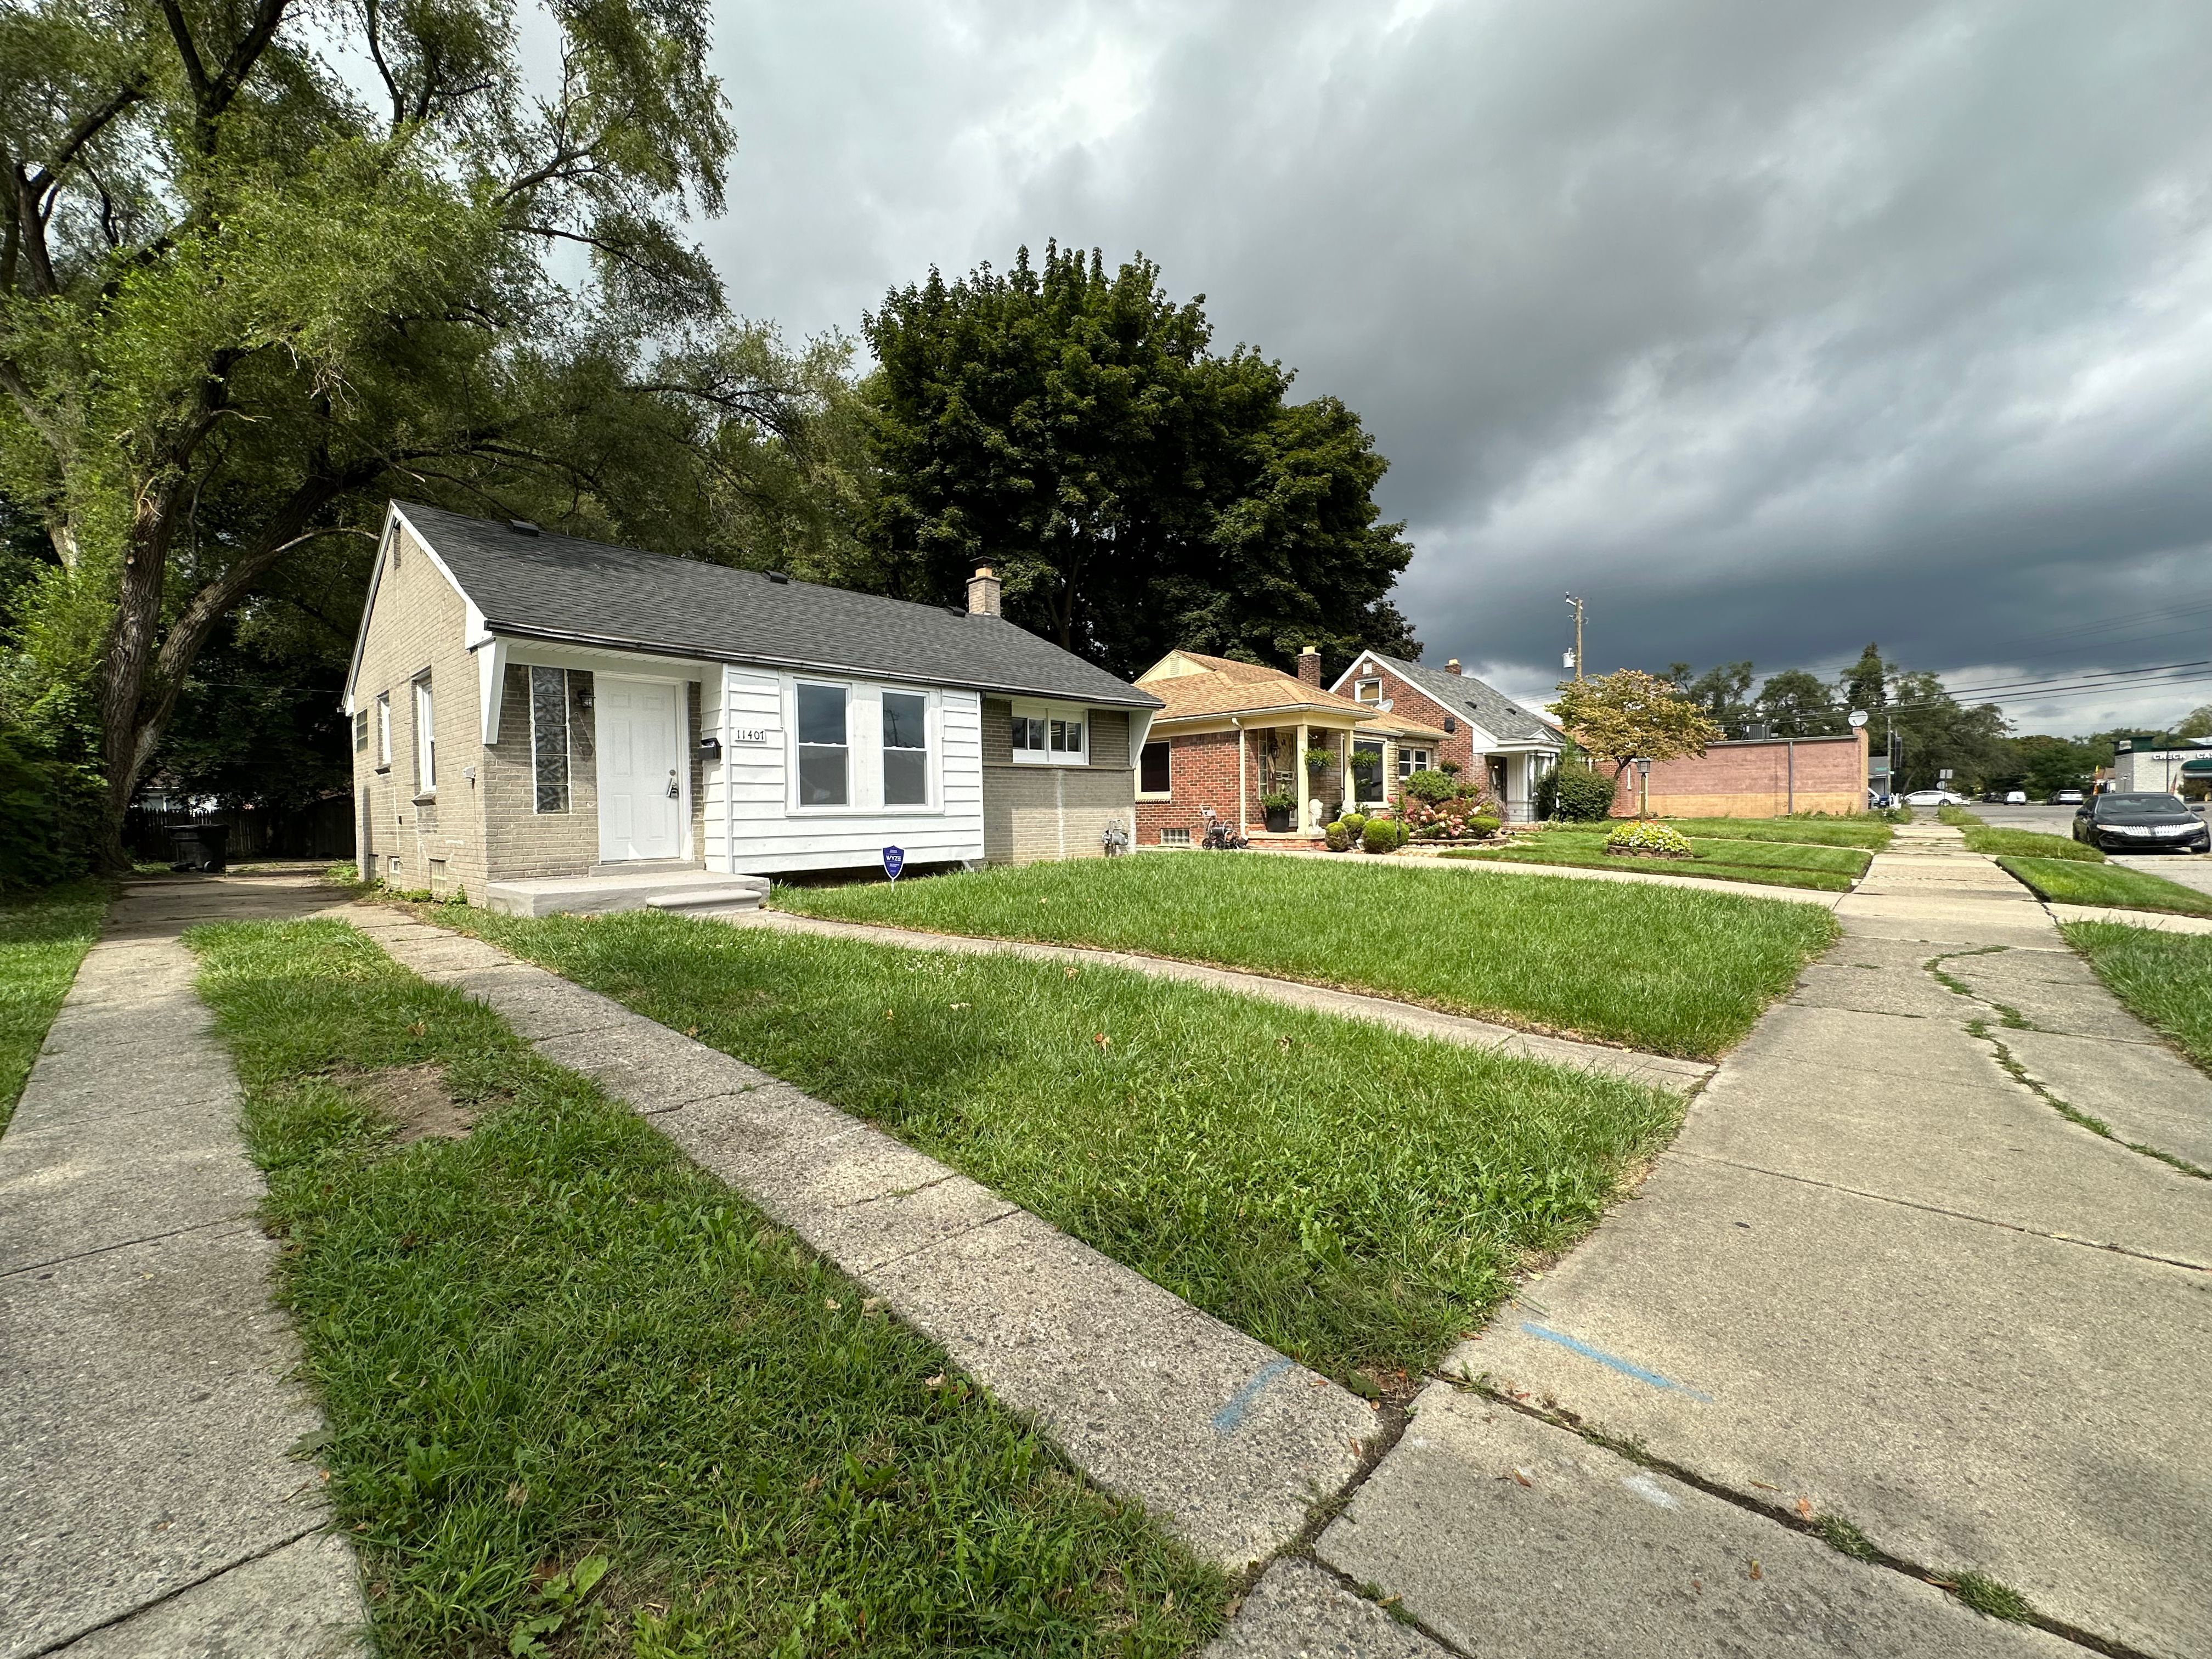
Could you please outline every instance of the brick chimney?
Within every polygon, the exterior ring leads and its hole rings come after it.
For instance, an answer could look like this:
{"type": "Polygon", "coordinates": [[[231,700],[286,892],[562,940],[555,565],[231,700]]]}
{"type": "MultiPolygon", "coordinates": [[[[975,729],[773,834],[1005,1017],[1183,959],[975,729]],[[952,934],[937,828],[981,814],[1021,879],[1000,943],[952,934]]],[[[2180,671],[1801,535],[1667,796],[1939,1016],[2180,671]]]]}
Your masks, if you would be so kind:
{"type": "Polygon", "coordinates": [[[1297,661],[1297,672],[1299,679],[1309,686],[1320,687],[1322,683],[1321,656],[1317,647],[1308,644],[1302,648],[1297,661]]]}
{"type": "Polygon", "coordinates": [[[1445,672],[1454,675],[1459,675],[1462,672],[1461,662],[1455,658],[1448,660],[1445,665],[1445,672]]]}
{"type": "Polygon", "coordinates": [[[967,609],[971,615],[1001,616],[1001,582],[989,566],[979,567],[967,584],[967,609]]]}

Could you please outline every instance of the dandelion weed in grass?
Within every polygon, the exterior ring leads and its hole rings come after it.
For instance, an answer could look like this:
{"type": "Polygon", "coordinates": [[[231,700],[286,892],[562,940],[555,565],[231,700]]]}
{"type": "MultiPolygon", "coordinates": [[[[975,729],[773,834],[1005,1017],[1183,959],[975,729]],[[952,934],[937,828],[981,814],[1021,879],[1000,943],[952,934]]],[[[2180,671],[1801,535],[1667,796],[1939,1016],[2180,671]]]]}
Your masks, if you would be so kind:
{"type": "Polygon", "coordinates": [[[315,921],[199,929],[204,986],[246,1079],[248,1144],[269,1176],[268,1223],[284,1242],[280,1294],[298,1321],[330,1433],[322,1450],[338,1524],[362,1546],[378,1641],[386,1655],[623,1654],[1183,1654],[1218,1627],[1225,1586],[1135,1510],[1090,1488],[1038,1437],[949,1370],[945,1357],[584,1080],[539,1060],[483,1006],[414,978],[342,923],[315,921]],[[468,1138],[402,1143],[356,1080],[433,1066],[476,1121],[468,1138]]]}
{"type": "Polygon", "coordinates": [[[908,950],[866,942],[713,926],[656,915],[520,919],[471,912],[471,930],[874,1122],[1235,1327],[1337,1378],[1429,1365],[1495,1304],[1523,1255],[1562,1248],[1597,1219],[1624,1178],[1672,1133],[1682,1106],[1677,1097],[1625,1082],[1111,968],[908,950]]]}
{"type": "MultiPolygon", "coordinates": [[[[1190,959],[1374,992],[1456,1012],[1696,1059],[1712,1058],[1743,1036],[1768,1002],[1789,991],[1803,963],[1833,940],[1838,926],[1821,908],[1729,890],[1582,881],[1388,858],[1191,857],[1162,854],[996,868],[896,884],[778,890],[776,905],[808,914],[960,933],[1094,945],[1190,959]]],[[[1848,876],[1815,870],[1792,879],[1848,886],[1848,876]]]]}

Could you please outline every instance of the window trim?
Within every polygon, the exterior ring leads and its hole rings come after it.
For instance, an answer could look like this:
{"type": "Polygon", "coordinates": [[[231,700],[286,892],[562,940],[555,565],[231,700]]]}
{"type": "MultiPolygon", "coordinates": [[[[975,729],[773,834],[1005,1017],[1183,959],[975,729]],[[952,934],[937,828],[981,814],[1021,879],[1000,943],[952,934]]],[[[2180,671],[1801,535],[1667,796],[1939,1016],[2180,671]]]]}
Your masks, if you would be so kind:
{"type": "Polygon", "coordinates": [[[855,686],[850,682],[807,676],[793,676],[788,681],[789,730],[787,806],[793,813],[811,816],[848,815],[864,809],[855,805],[857,779],[854,762],[853,717],[855,686]],[[844,718],[844,740],[842,745],[804,743],[800,738],[799,692],[804,686],[837,690],[842,696],[844,718]],[[844,800],[837,803],[809,804],[803,801],[799,766],[802,750],[839,748],[844,757],[844,800]]]}
{"type": "Polygon", "coordinates": [[[1396,780],[1401,784],[1416,770],[1434,769],[1436,750],[1433,745],[1401,744],[1397,746],[1396,759],[1396,780]],[[1422,765],[1413,765],[1411,758],[1415,754],[1425,757],[1422,765]]]}
{"type": "Polygon", "coordinates": [[[437,793],[437,772],[434,689],[432,676],[427,672],[412,678],[416,799],[434,799],[437,793]]]}
{"type": "Polygon", "coordinates": [[[1382,700],[1382,682],[1379,677],[1356,678],[1353,686],[1353,701],[1366,706],[1378,706],[1382,700]],[[1363,695],[1371,690],[1372,696],[1363,695]]]}
{"type": "Polygon", "coordinates": [[[878,744],[876,785],[879,810],[889,815],[916,815],[942,811],[941,727],[936,695],[933,689],[896,685],[875,686],[877,714],[875,723],[878,744]],[[921,802],[890,803],[888,799],[888,775],[884,763],[890,746],[882,742],[883,698],[891,696],[918,697],[922,702],[924,795],[921,802]]]}
{"type": "Polygon", "coordinates": [[[1012,702],[1010,712],[1010,756],[1012,764],[1087,769],[1091,763],[1089,743],[1091,733],[1091,710],[1085,705],[1023,699],[1012,702]],[[1042,721],[1048,746],[1041,750],[1013,746],[1012,724],[1015,720],[1042,721]],[[1053,721],[1079,720],[1084,738],[1081,750],[1055,750],[1050,747],[1053,721]]]}
{"type": "Polygon", "coordinates": [[[1148,738],[1139,748],[1137,758],[1137,800],[1163,802],[1172,800],[1174,790],[1174,745],[1172,738],[1148,738]],[[1143,787],[1146,753],[1156,747],[1166,752],[1168,787],[1164,790],[1146,790],[1143,787]]]}

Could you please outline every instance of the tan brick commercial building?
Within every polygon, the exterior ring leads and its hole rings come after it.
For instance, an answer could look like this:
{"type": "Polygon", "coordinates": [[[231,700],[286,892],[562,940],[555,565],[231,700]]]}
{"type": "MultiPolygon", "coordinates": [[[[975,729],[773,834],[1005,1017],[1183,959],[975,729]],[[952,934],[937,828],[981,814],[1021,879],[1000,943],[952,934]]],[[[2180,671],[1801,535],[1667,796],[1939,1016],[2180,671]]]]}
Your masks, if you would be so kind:
{"type": "Polygon", "coordinates": [[[994,577],[979,571],[964,609],[922,605],[599,544],[401,502],[390,510],[349,678],[360,867],[400,886],[482,898],[500,882],[692,870],[734,877],[877,866],[894,847],[914,866],[1099,855],[1106,830],[1133,831],[1134,757],[1158,700],[1003,619],[994,577]]]}
{"type": "Polygon", "coordinates": [[[1138,842],[1146,846],[1194,845],[1202,839],[1206,808],[1245,835],[1314,841],[1323,825],[1351,806],[1380,807],[1396,798],[1396,780],[1433,762],[1443,731],[1395,719],[1322,688],[1319,653],[1309,648],[1295,677],[1272,667],[1182,651],[1171,652],[1136,681],[1162,702],[1139,757],[1137,803],[1138,842]],[[1264,797],[1287,793],[1297,803],[1270,823],[1264,797]],[[1305,763],[1313,750],[1325,751],[1328,763],[1316,769],[1305,763]]]}
{"type": "Polygon", "coordinates": [[[1652,763],[1647,783],[1632,763],[1623,769],[1616,783],[1614,816],[1775,817],[1794,812],[1854,813],[1867,811],[1868,746],[1863,730],[1838,737],[1717,741],[1703,755],[1652,763]]]}

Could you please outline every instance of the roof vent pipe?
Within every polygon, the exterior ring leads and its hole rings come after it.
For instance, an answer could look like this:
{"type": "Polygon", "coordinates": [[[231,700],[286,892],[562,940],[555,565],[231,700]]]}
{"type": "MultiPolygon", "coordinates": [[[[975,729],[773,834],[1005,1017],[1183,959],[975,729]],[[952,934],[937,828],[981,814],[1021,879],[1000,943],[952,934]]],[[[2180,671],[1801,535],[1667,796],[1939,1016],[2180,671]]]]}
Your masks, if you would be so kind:
{"type": "Polygon", "coordinates": [[[510,529],[516,533],[528,537],[536,538],[541,533],[539,526],[532,520],[517,519],[509,520],[510,529]]]}
{"type": "Polygon", "coordinates": [[[766,572],[767,579],[772,583],[781,585],[789,583],[790,578],[787,573],[773,570],[766,572]]]}

